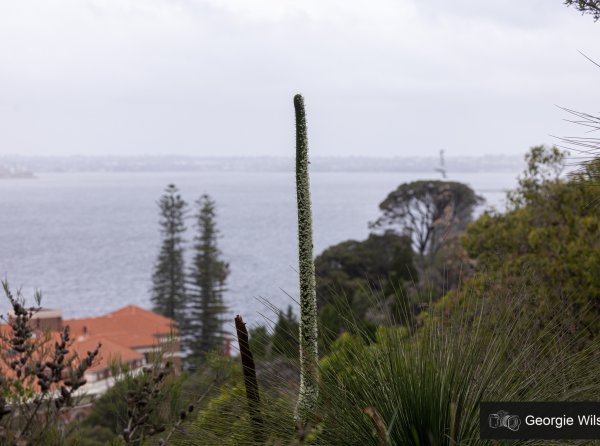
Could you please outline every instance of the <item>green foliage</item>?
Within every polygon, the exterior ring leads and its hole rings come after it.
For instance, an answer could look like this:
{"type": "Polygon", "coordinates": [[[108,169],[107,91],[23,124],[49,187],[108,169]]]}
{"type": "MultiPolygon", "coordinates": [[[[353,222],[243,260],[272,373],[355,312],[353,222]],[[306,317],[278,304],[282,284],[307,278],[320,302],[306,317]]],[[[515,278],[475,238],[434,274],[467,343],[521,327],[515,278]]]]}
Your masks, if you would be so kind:
{"type": "Polygon", "coordinates": [[[262,416],[265,442],[257,443],[248,413],[248,407],[241,368],[240,359],[211,355],[207,363],[203,364],[203,373],[188,376],[183,382],[183,395],[197,392],[198,385],[194,384],[190,389],[186,387],[190,381],[201,380],[201,387],[207,384],[206,377],[213,376],[217,384],[211,392],[208,399],[204,399],[192,416],[173,433],[169,444],[180,445],[228,445],[289,444],[288,440],[293,438],[294,432],[293,412],[295,400],[297,396],[297,385],[281,379],[281,375],[274,371],[262,371],[259,381],[262,385],[260,396],[260,408],[262,416]],[[284,443],[278,442],[286,439],[284,443]]]}
{"type": "Polygon", "coordinates": [[[273,334],[271,339],[272,345],[271,349],[273,354],[290,357],[298,357],[299,351],[299,342],[298,338],[299,328],[299,324],[294,314],[293,314],[291,306],[288,306],[286,313],[280,312],[278,316],[278,320],[275,326],[273,334]]]}
{"type": "MultiPolygon", "coordinates": [[[[345,332],[333,344],[329,354],[320,360],[321,377],[320,400],[315,413],[319,421],[295,432],[290,428],[293,392],[266,393],[262,406],[266,444],[373,445],[389,444],[418,445],[491,445],[496,443],[479,440],[479,402],[483,400],[551,401],[562,400],[596,400],[600,395],[600,384],[594,384],[599,368],[597,342],[576,353],[571,347],[578,342],[577,337],[558,338],[550,320],[543,330],[521,331],[515,327],[535,326],[536,318],[518,311],[518,306],[510,305],[489,309],[477,299],[468,299],[468,304],[449,314],[434,309],[423,314],[421,328],[414,334],[404,327],[380,327],[369,342],[358,326],[353,328],[357,335],[345,332]]],[[[175,444],[225,444],[254,445],[240,376],[238,383],[224,387],[187,430],[186,440],[175,444]]],[[[289,380],[271,379],[280,389],[293,388],[289,380]]],[[[513,443],[539,445],[554,444],[545,440],[513,443]]],[[[518,304],[516,296],[508,296],[510,304],[518,304]]],[[[482,289],[472,286],[471,292],[478,294],[482,289]]],[[[265,382],[264,375],[258,382],[265,382]]]]}
{"type": "Polygon", "coordinates": [[[380,294],[372,295],[368,289],[359,287],[358,291],[360,299],[355,298],[351,301],[345,296],[341,295],[336,297],[333,302],[326,305],[319,311],[320,341],[323,352],[328,352],[330,348],[330,344],[334,341],[342,334],[347,332],[362,336],[367,343],[373,339],[378,323],[366,317],[368,311],[381,317],[380,323],[390,323],[391,321],[385,314],[387,310],[384,305],[378,305],[385,301],[380,294]]]}
{"type": "Polygon", "coordinates": [[[365,341],[372,339],[378,324],[406,321],[406,315],[413,312],[412,302],[402,301],[401,297],[407,297],[407,290],[418,277],[413,261],[410,238],[398,235],[391,231],[387,231],[382,234],[370,234],[368,239],[359,242],[351,240],[340,243],[329,248],[316,258],[315,263],[317,275],[317,294],[319,301],[320,348],[327,352],[330,343],[345,331],[366,335],[365,341]],[[393,315],[390,319],[388,305],[379,305],[388,298],[392,299],[393,315]]]}
{"type": "MultiPolygon", "coordinates": [[[[317,294],[320,306],[319,317],[321,330],[320,345],[323,349],[343,331],[351,331],[355,326],[371,337],[377,324],[412,323],[415,314],[432,301],[440,297],[449,289],[455,287],[469,270],[464,250],[454,235],[443,240],[435,253],[427,257],[427,263],[419,262],[420,272],[416,267],[410,237],[388,230],[381,234],[370,234],[367,240],[359,242],[350,240],[328,248],[315,261],[317,276],[317,294]],[[379,305],[387,299],[388,304],[379,305]]],[[[462,185],[455,188],[462,190],[462,185]]]]}
{"type": "Polygon", "coordinates": [[[259,326],[249,330],[249,338],[250,350],[252,351],[254,358],[258,360],[266,358],[269,354],[270,348],[271,337],[266,327],[264,326],[259,326]]]}
{"type": "Polygon", "coordinates": [[[163,430],[177,419],[177,411],[181,397],[181,378],[167,375],[164,369],[145,368],[143,373],[135,374],[130,372],[118,375],[116,383],[104,395],[94,402],[92,412],[81,424],[78,434],[94,429],[100,429],[104,436],[114,440],[121,439],[125,436],[127,444],[143,444],[143,439],[163,430]],[[159,373],[165,378],[157,379],[159,373]]]}
{"type": "Polygon", "coordinates": [[[202,433],[202,437],[201,441],[194,444],[219,444],[224,446],[229,445],[252,444],[253,433],[245,402],[245,390],[242,383],[231,387],[224,387],[217,397],[211,400],[206,409],[200,411],[196,420],[193,425],[193,429],[202,433]]]}
{"type": "Polygon", "coordinates": [[[600,269],[600,216],[598,209],[600,194],[597,181],[600,165],[598,161],[588,163],[568,180],[558,178],[554,173],[558,171],[564,156],[555,149],[535,147],[528,157],[528,169],[520,180],[520,188],[510,196],[513,206],[507,213],[487,212],[469,227],[464,236],[463,243],[469,254],[476,261],[478,273],[485,276],[484,283],[494,283],[498,289],[527,288],[530,301],[523,303],[528,311],[537,316],[542,323],[551,317],[556,308],[561,308],[563,329],[571,332],[585,330],[593,337],[600,333],[598,302],[600,298],[600,280],[597,273],[600,269]],[[552,172],[552,175],[540,175],[540,172],[552,172]]]}
{"type": "Polygon", "coordinates": [[[183,247],[183,240],[182,235],[185,231],[184,219],[186,212],[186,203],[181,197],[175,185],[169,183],[158,203],[160,210],[160,231],[163,238],[160,251],[152,278],[153,285],[151,299],[154,311],[176,321],[182,326],[183,307],[186,299],[183,247]]]}
{"type": "Polygon", "coordinates": [[[86,424],[75,428],[70,434],[69,445],[76,446],[104,446],[114,444],[125,444],[115,436],[114,431],[107,427],[99,425],[92,425],[86,424]]]}
{"type": "MultiPolygon", "coordinates": [[[[334,343],[331,354],[321,360],[323,382],[321,407],[324,425],[318,444],[337,445],[482,445],[495,443],[479,439],[479,402],[486,400],[548,401],[596,399],[600,393],[600,385],[595,384],[597,345],[577,354],[571,353],[570,345],[548,342],[551,329],[537,337],[530,337],[513,328],[519,324],[511,310],[497,314],[497,325],[482,335],[477,316],[482,308],[472,308],[449,320],[441,319],[431,313],[429,322],[414,337],[403,327],[379,327],[375,343],[367,344],[360,338],[346,333],[334,343]]],[[[526,316],[520,316],[523,326],[534,321],[526,316]]],[[[519,442],[525,444],[551,444],[545,441],[519,442]]]]}
{"type": "Polygon", "coordinates": [[[364,299],[365,290],[369,293],[381,291],[389,291],[392,287],[402,285],[405,281],[417,280],[417,273],[413,264],[413,256],[410,246],[410,239],[404,236],[400,236],[390,231],[380,234],[370,234],[367,240],[361,241],[348,240],[328,248],[314,260],[317,278],[317,292],[318,302],[320,307],[333,302],[337,296],[346,296],[349,301],[364,299]]]}
{"type": "Polygon", "coordinates": [[[546,187],[551,183],[558,183],[560,180],[560,175],[564,169],[565,161],[568,153],[561,150],[554,146],[550,148],[542,145],[532,147],[529,152],[525,155],[525,159],[527,166],[523,174],[518,177],[518,188],[508,193],[509,205],[514,209],[538,201],[542,186],[546,187]]]}
{"type": "Polygon", "coordinates": [[[271,334],[265,326],[259,326],[249,330],[249,335],[250,339],[249,344],[255,360],[262,360],[267,363],[280,358],[284,358],[297,359],[299,355],[299,323],[297,318],[293,312],[292,307],[288,306],[286,312],[280,311],[277,312],[277,318],[271,334]]]}
{"type": "Polygon", "coordinates": [[[565,0],[564,3],[568,6],[575,6],[576,9],[584,14],[588,14],[592,15],[595,21],[600,20],[600,1],[596,0],[565,0]]]}
{"type": "Polygon", "coordinates": [[[118,374],[120,365],[115,365],[114,375],[118,377],[115,385],[94,402],[91,414],[78,425],[71,435],[74,440],[86,437],[88,432],[97,430],[106,441],[123,441],[123,433],[129,426],[135,408],[133,402],[138,396],[142,396],[145,402],[140,407],[149,415],[137,432],[135,439],[127,444],[143,444],[143,438],[153,437],[154,445],[159,439],[167,435],[180,418],[181,411],[187,411],[191,403],[196,410],[205,407],[211,397],[218,394],[218,385],[226,386],[239,381],[241,375],[239,366],[234,359],[220,355],[209,354],[198,371],[190,374],[186,373],[178,375],[169,374],[155,386],[157,374],[164,370],[159,361],[143,373],[134,374],[128,370],[118,374]]]}
{"type": "Polygon", "coordinates": [[[187,344],[191,351],[191,359],[200,359],[208,352],[215,349],[219,349],[223,346],[225,331],[223,326],[225,313],[227,309],[223,301],[223,294],[225,290],[225,282],[229,273],[229,265],[220,259],[220,252],[217,244],[218,232],[215,220],[216,216],[215,203],[206,193],[197,202],[199,209],[196,217],[198,230],[198,234],[195,238],[194,249],[195,253],[190,274],[190,285],[188,289],[188,297],[185,328],[187,344]]]}
{"type": "Polygon", "coordinates": [[[240,384],[223,386],[218,394],[209,402],[207,406],[198,412],[196,419],[191,422],[184,433],[178,435],[175,444],[192,446],[217,445],[247,446],[272,445],[287,445],[294,444],[293,397],[289,394],[286,400],[279,397],[273,397],[268,394],[261,394],[263,416],[265,435],[265,441],[259,443],[254,440],[254,436],[247,410],[244,385],[240,384]]]}

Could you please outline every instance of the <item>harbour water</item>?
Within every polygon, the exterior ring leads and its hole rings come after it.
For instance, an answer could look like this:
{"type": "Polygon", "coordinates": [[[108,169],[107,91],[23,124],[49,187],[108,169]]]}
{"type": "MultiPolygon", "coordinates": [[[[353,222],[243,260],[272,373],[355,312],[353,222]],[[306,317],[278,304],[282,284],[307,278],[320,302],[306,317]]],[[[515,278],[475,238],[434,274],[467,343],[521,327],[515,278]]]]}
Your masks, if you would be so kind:
{"type": "MultiPolygon", "coordinates": [[[[25,297],[32,297],[34,287],[42,290],[44,306],[62,310],[66,318],[99,315],[128,304],[150,308],[149,291],[153,266],[159,249],[158,214],[157,202],[166,184],[173,183],[178,186],[185,200],[192,204],[204,192],[216,199],[221,250],[231,269],[225,299],[232,315],[240,314],[251,323],[258,323],[268,311],[258,299],[265,299],[281,309],[292,303],[297,293],[297,257],[295,194],[293,172],[214,172],[137,173],[57,173],[39,174],[36,179],[0,180],[0,275],[5,276],[13,287],[21,287],[25,297]]],[[[434,173],[352,172],[314,172],[311,177],[316,255],[331,245],[349,239],[363,240],[368,234],[368,222],[378,218],[378,204],[401,183],[418,179],[438,179],[434,173]]],[[[515,186],[517,172],[457,174],[449,179],[467,183],[486,199],[486,206],[504,207],[505,191],[515,186]]],[[[187,237],[190,242],[196,230],[190,216],[187,237]]],[[[9,305],[0,298],[0,310],[5,312],[9,305]]]]}

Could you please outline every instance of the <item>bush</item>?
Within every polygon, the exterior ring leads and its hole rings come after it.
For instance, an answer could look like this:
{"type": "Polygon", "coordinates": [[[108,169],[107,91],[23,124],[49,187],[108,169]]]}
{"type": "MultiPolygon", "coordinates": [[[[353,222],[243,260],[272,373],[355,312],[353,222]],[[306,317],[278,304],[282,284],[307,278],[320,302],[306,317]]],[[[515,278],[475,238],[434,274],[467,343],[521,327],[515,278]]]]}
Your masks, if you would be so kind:
{"type": "MultiPolygon", "coordinates": [[[[479,439],[479,402],[487,400],[523,401],[596,400],[600,395],[600,386],[594,376],[598,373],[598,344],[578,353],[572,353],[571,345],[576,339],[560,339],[553,335],[550,325],[542,332],[523,333],[514,329],[517,325],[530,326],[535,320],[526,315],[515,317],[511,307],[497,314],[495,329],[483,330],[478,314],[485,314],[483,306],[477,306],[450,317],[430,311],[421,319],[428,319],[413,337],[404,327],[379,327],[375,342],[368,345],[359,337],[346,334],[333,344],[332,353],[321,361],[323,377],[322,396],[323,428],[319,444],[336,445],[413,445],[494,444],[479,439]]],[[[549,444],[547,440],[523,444],[549,444]]]]}

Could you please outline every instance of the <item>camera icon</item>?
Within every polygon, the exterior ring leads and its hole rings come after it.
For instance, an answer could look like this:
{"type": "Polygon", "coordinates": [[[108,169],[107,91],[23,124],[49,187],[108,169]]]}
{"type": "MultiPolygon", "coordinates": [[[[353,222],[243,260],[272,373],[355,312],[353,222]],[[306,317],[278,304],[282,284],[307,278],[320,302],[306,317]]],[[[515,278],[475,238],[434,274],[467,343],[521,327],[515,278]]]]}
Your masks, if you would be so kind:
{"type": "Polygon", "coordinates": [[[521,421],[518,415],[511,415],[507,412],[501,410],[496,413],[490,414],[488,418],[489,428],[498,428],[503,427],[507,428],[512,431],[518,431],[521,421]]]}

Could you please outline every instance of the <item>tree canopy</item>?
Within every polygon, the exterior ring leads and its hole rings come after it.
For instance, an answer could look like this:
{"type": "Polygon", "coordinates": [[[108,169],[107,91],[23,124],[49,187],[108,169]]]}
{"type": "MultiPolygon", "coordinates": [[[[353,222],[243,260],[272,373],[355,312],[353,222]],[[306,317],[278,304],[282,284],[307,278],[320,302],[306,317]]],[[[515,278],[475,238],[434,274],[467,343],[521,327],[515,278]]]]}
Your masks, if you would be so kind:
{"type": "Polygon", "coordinates": [[[395,286],[404,281],[417,280],[417,274],[413,264],[413,256],[410,246],[410,239],[405,236],[401,236],[390,231],[380,234],[370,234],[366,240],[360,241],[349,240],[328,248],[315,259],[315,265],[317,277],[317,298],[320,306],[333,302],[336,296],[344,295],[350,299],[359,298],[357,294],[363,292],[382,291],[391,281],[395,286]]]}
{"type": "Polygon", "coordinates": [[[389,194],[379,206],[383,216],[371,224],[372,228],[388,227],[411,237],[414,250],[418,253],[421,259],[427,255],[434,256],[446,240],[461,232],[471,220],[474,207],[483,201],[467,184],[455,182],[423,180],[402,184],[389,194]]]}
{"type": "Polygon", "coordinates": [[[600,1],[596,0],[565,0],[565,4],[568,6],[573,6],[579,11],[583,14],[591,14],[596,22],[600,17],[600,1]]]}
{"type": "Polygon", "coordinates": [[[600,173],[600,160],[585,164],[582,169],[568,178],[536,175],[541,171],[555,172],[564,161],[564,154],[554,148],[534,147],[528,157],[528,168],[520,182],[520,186],[513,196],[517,200],[506,213],[486,212],[468,228],[462,240],[470,257],[475,260],[477,273],[471,280],[493,283],[498,290],[522,290],[529,298],[522,310],[536,314],[541,324],[559,312],[564,326],[571,330],[589,330],[590,335],[595,336],[599,333],[600,297],[600,217],[599,209],[600,195],[597,178],[600,173]]]}

